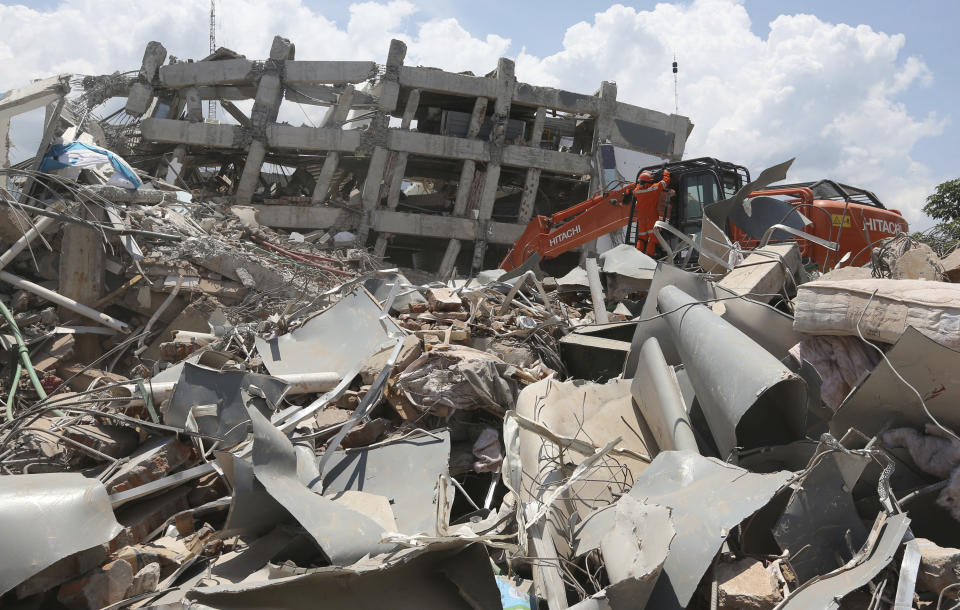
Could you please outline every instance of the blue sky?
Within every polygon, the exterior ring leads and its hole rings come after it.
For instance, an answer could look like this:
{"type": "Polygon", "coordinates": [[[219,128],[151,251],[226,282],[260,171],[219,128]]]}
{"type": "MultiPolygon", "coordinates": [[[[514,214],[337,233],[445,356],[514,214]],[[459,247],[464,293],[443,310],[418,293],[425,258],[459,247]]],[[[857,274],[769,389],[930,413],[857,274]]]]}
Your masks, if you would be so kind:
{"type": "MultiPolygon", "coordinates": [[[[955,67],[960,48],[954,31],[960,20],[960,1],[917,0],[911,3],[878,1],[690,0],[657,4],[545,0],[467,2],[460,0],[383,0],[355,3],[308,0],[219,0],[218,42],[256,59],[264,57],[274,34],[290,37],[302,59],[372,59],[383,62],[390,38],[399,37],[408,44],[407,63],[484,73],[494,68],[499,55],[515,58],[520,80],[592,94],[603,79],[617,82],[619,100],[668,112],[673,111],[673,85],[669,64],[675,51],[680,60],[680,113],[689,116],[696,126],[688,142],[687,154],[715,156],[746,164],[753,172],[796,155],[789,179],[795,181],[829,177],[874,190],[889,206],[901,209],[916,229],[931,225],[919,210],[936,183],[960,176],[956,148],[960,138],[960,71],[955,67]]],[[[166,0],[147,9],[128,0],[44,0],[18,5],[0,0],[0,21],[6,28],[0,43],[0,92],[52,73],[99,74],[138,68],[145,43],[158,39],[179,59],[205,56],[208,2],[201,0],[166,0]],[[83,44],[66,42],[82,31],[83,44]]],[[[16,152],[30,151],[29,137],[36,127],[13,124],[16,152]]],[[[303,122],[303,110],[294,107],[281,119],[303,122]]]]}

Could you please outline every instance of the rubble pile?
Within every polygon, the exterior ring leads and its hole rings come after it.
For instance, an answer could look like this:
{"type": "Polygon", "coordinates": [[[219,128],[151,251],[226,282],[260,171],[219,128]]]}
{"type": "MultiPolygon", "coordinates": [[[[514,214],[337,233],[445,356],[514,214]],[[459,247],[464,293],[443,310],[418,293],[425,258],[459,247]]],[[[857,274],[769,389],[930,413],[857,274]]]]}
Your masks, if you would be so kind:
{"type": "MultiPolygon", "coordinates": [[[[6,543],[0,553],[0,606],[7,608],[579,608],[943,608],[960,601],[960,295],[955,254],[942,258],[904,234],[875,243],[869,264],[849,267],[839,255],[828,271],[803,262],[796,239],[782,240],[733,257],[694,243],[681,263],[672,252],[656,261],[629,245],[615,247],[556,278],[533,266],[508,272],[495,268],[460,278],[389,265],[341,230],[300,233],[262,220],[261,208],[243,205],[200,172],[168,183],[132,154],[127,160],[96,146],[93,162],[68,160],[73,140],[61,133],[48,158],[63,164],[0,169],[0,308],[4,357],[0,380],[0,516],[6,543]]],[[[716,207],[741,207],[753,184],[716,207]]],[[[150,97],[149,78],[143,76],[128,93],[150,97]]]]}

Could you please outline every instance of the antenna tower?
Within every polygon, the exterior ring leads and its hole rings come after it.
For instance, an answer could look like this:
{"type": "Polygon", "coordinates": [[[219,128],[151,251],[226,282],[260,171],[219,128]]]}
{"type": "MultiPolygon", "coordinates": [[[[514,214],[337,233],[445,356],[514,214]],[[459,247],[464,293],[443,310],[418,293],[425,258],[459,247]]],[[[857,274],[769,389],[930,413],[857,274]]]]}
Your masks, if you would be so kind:
{"type": "Polygon", "coordinates": [[[675,114],[679,114],[678,103],[678,64],[676,54],[674,54],[674,59],[672,63],[672,70],[674,79],[675,99],[675,114]]]}
{"type": "MultiPolygon", "coordinates": [[[[210,0],[209,38],[209,49],[211,55],[216,51],[216,21],[215,0],[210,0]]],[[[208,118],[211,122],[216,120],[216,102],[213,98],[208,101],[208,118]]]]}

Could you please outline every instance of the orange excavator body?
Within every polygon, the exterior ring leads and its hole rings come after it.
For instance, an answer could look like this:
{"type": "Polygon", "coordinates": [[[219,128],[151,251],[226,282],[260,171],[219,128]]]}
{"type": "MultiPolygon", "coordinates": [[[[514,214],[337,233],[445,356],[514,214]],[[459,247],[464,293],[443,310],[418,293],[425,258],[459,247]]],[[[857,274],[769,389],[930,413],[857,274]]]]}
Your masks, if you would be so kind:
{"type": "MultiPolygon", "coordinates": [[[[664,220],[688,233],[697,233],[703,207],[729,196],[750,180],[745,168],[710,158],[702,158],[666,164],[656,171],[657,181],[647,169],[639,171],[636,183],[601,193],[551,216],[537,216],[529,224],[499,266],[508,271],[517,268],[535,254],[547,260],[620,228],[632,226],[628,233],[638,249],[651,256],[656,257],[657,238],[653,230],[655,221],[664,220]]],[[[881,239],[910,230],[900,211],[887,209],[872,192],[827,180],[817,182],[773,186],[750,194],[750,198],[780,198],[778,210],[792,207],[795,211],[780,219],[780,212],[770,223],[785,222],[797,229],[839,246],[835,251],[809,240],[789,235],[786,240],[798,243],[804,261],[826,271],[834,267],[848,254],[846,265],[863,265],[870,261],[871,246],[881,239]]],[[[739,243],[741,250],[752,250],[760,244],[760,237],[755,228],[753,237],[731,219],[723,228],[732,243],[739,243]]],[[[771,243],[782,242],[775,233],[771,243]]]]}

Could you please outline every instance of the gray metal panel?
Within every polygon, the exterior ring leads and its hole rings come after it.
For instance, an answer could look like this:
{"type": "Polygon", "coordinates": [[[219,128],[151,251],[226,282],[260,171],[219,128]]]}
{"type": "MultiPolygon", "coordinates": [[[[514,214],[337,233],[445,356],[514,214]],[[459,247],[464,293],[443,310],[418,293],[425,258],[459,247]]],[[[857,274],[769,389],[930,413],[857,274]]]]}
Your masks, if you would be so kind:
{"type": "Polygon", "coordinates": [[[851,558],[846,541],[848,534],[855,548],[860,548],[866,540],[867,532],[859,516],[851,493],[860,475],[871,459],[869,455],[839,451],[829,451],[829,446],[822,443],[817,449],[813,463],[809,466],[802,483],[793,493],[781,517],[773,530],[773,535],[781,549],[791,551],[788,561],[801,584],[816,576],[832,571],[837,565],[836,557],[851,558]]]}
{"type": "Polygon", "coordinates": [[[713,436],[723,457],[729,455],[737,447],[750,448],[787,443],[804,437],[806,416],[806,390],[804,381],[754,341],[678,288],[666,285],[658,295],[658,307],[664,314],[713,436]]]}
{"type": "Polygon", "coordinates": [[[59,560],[72,554],[107,542],[119,534],[122,528],[115,518],[104,485],[95,479],[87,478],[79,473],[47,473],[43,474],[9,475],[0,477],[0,512],[3,516],[3,543],[0,555],[0,595],[59,560]]]}
{"type": "MultiPolygon", "coordinates": [[[[400,533],[407,534],[425,533],[442,535],[437,526],[437,485],[441,476],[447,476],[450,451],[450,436],[447,430],[433,432],[438,438],[425,434],[420,436],[367,449],[335,452],[323,470],[325,494],[349,490],[361,491],[384,496],[390,499],[400,533]]],[[[448,496],[446,503],[452,503],[452,497],[448,496]]],[[[452,494],[452,486],[446,486],[452,494]]]]}
{"type": "Polygon", "coordinates": [[[904,514],[889,516],[882,514],[875,525],[866,544],[855,559],[827,575],[811,580],[794,590],[776,609],[781,610],[804,610],[812,608],[831,610],[838,608],[844,595],[864,585],[890,563],[900,545],[904,535],[908,530],[910,519],[904,514]]]}
{"type": "Polygon", "coordinates": [[[362,288],[358,288],[321,313],[290,333],[267,340],[256,337],[257,350],[269,372],[274,375],[305,373],[320,371],[334,371],[342,376],[356,369],[371,356],[394,344],[388,333],[403,334],[392,318],[384,317],[382,325],[380,318],[385,314],[376,301],[362,288]]]}
{"type": "Polygon", "coordinates": [[[297,456],[291,441],[255,409],[249,409],[254,428],[253,467],[256,476],[273,498],[291,513],[316,542],[334,565],[348,565],[368,554],[389,552],[394,546],[379,543],[383,530],[379,525],[365,515],[345,507],[312,491],[298,477],[297,456]]]}
{"type": "Polygon", "coordinates": [[[629,495],[648,504],[660,505],[671,509],[671,519],[676,533],[664,564],[664,568],[647,606],[658,609],[683,608],[688,605],[702,576],[709,567],[716,553],[733,527],[767,504],[774,495],[785,486],[794,475],[788,472],[756,474],[726,463],[691,452],[668,451],[659,454],[638,477],[629,495]]]}
{"type": "MultiPolygon", "coordinates": [[[[955,351],[927,337],[913,327],[908,327],[898,341],[885,355],[896,371],[922,395],[930,412],[945,426],[956,429],[960,426],[960,367],[960,352],[955,351]]],[[[831,432],[838,437],[854,426],[868,436],[876,435],[881,429],[905,426],[919,427],[930,421],[913,391],[896,377],[886,361],[881,361],[869,375],[852,390],[838,409],[830,423],[831,432]]]]}
{"type": "Polygon", "coordinates": [[[276,405],[287,391],[289,385],[274,377],[241,371],[218,371],[187,362],[176,385],[164,418],[166,425],[185,427],[192,407],[204,405],[216,405],[217,415],[196,417],[198,429],[201,434],[224,439],[223,447],[229,447],[246,439],[248,432],[247,402],[251,402],[263,411],[270,413],[262,399],[247,400],[243,395],[253,385],[263,391],[269,402],[276,405]]]}

